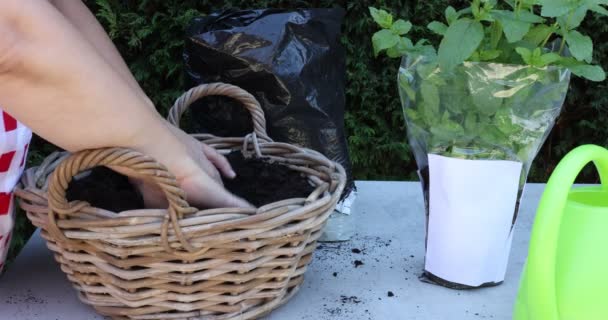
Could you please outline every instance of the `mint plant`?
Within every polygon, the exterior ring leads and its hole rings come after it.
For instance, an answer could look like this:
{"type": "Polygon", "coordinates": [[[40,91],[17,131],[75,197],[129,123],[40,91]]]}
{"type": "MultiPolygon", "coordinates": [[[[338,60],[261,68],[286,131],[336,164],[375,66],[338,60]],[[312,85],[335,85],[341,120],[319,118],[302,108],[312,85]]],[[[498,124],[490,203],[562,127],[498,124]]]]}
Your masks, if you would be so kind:
{"type": "Polygon", "coordinates": [[[411,145],[421,153],[433,153],[469,159],[510,159],[524,162],[526,172],[560,112],[567,91],[570,73],[594,81],[604,81],[606,72],[599,66],[592,64],[593,45],[590,37],[576,30],[590,11],[608,16],[607,0],[515,0],[509,1],[473,0],[467,8],[458,11],[449,5],[445,10],[445,21],[432,21],[426,28],[441,36],[441,42],[436,47],[426,39],[412,40],[408,35],[413,26],[409,21],[394,18],[389,12],[370,7],[370,14],[381,29],[371,37],[375,56],[383,53],[392,58],[406,57],[399,71],[398,81],[411,145]]]}
{"type": "MultiPolygon", "coordinates": [[[[497,0],[473,0],[469,7],[458,11],[449,5],[445,11],[445,22],[433,21],[426,28],[443,37],[437,51],[437,61],[442,70],[449,71],[465,61],[481,61],[511,64],[525,64],[535,67],[544,67],[549,65],[564,66],[576,75],[594,81],[604,81],[605,73],[599,65],[592,65],[593,44],[590,37],[576,30],[590,11],[603,15],[608,15],[608,10],[603,6],[608,4],[608,0],[503,0],[500,7],[497,0]],[[553,50],[547,46],[554,37],[560,41],[559,49],[553,50]],[[571,57],[564,54],[567,47],[570,52],[571,57]]],[[[420,40],[415,44],[406,36],[413,26],[410,22],[399,19],[394,22],[391,13],[371,7],[370,12],[372,17],[382,29],[373,35],[372,39],[375,55],[385,51],[390,58],[423,53],[429,55],[436,50],[425,38],[420,40]]]]}
{"type": "MultiPolygon", "coordinates": [[[[387,11],[370,8],[370,13],[381,29],[371,37],[375,55],[383,54],[396,58],[403,57],[397,80],[406,123],[409,142],[417,163],[425,200],[427,226],[447,223],[451,228],[455,219],[463,219],[467,228],[458,232],[471,232],[475,228],[490,228],[498,234],[509,231],[512,225],[485,224],[490,220],[471,216],[471,210],[456,207],[460,202],[451,201],[450,197],[462,196],[474,199],[480,196],[474,187],[463,190],[463,194],[452,194],[461,184],[455,177],[469,176],[472,183],[501,184],[510,188],[519,182],[519,191],[512,207],[504,203],[482,213],[514,222],[517,216],[518,204],[531,164],[559,115],[568,89],[571,74],[595,81],[603,81],[606,76],[601,67],[592,64],[593,46],[591,38],[576,30],[590,10],[606,16],[608,0],[515,0],[499,2],[495,0],[472,0],[469,6],[461,10],[447,6],[444,20],[431,22],[426,27],[440,36],[441,41],[435,45],[426,39],[413,39],[408,35],[413,27],[407,20],[395,19],[387,11]],[[498,171],[490,177],[472,174],[475,170],[502,167],[503,163],[488,163],[481,160],[504,160],[521,163],[520,176],[498,171]],[[474,160],[459,168],[450,158],[474,160]],[[433,158],[433,163],[429,164],[429,154],[444,156],[433,158]],[[435,196],[430,194],[432,185],[438,186],[435,196]],[[454,175],[455,170],[472,170],[454,175]],[[440,202],[444,206],[432,206],[440,202]]],[[[451,273],[447,279],[431,273],[425,264],[424,277],[429,281],[452,288],[469,288],[473,282],[457,283],[458,277],[451,273]]],[[[496,239],[499,245],[483,244],[483,251],[505,250],[504,239],[496,239]]],[[[478,265],[467,271],[476,273],[486,268],[490,271],[504,272],[478,261],[478,265]]],[[[429,232],[427,228],[427,244],[433,236],[448,244],[452,240],[429,232]]],[[[480,286],[497,284],[493,276],[480,286]]]]}

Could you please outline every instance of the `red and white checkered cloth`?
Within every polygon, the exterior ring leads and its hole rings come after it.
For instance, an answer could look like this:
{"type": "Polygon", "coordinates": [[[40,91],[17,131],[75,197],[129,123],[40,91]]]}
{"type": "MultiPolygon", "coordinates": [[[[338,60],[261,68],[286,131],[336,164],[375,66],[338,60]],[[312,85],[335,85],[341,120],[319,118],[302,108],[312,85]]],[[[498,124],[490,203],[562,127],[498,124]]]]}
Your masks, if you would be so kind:
{"type": "Polygon", "coordinates": [[[28,147],[32,137],[32,133],[30,129],[26,127],[7,113],[0,110],[2,117],[0,120],[0,272],[2,271],[7,254],[10,246],[11,234],[14,224],[15,212],[13,192],[16,185],[23,171],[25,165],[28,147]]]}

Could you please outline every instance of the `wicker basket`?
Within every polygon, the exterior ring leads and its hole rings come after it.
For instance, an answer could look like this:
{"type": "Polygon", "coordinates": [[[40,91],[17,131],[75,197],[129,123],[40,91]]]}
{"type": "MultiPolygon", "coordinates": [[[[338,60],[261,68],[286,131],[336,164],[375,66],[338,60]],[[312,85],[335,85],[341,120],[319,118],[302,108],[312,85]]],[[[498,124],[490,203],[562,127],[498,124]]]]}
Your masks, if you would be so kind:
{"type": "Polygon", "coordinates": [[[289,199],[255,209],[229,208],[199,210],[189,206],[173,175],[151,158],[130,150],[112,148],[80,152],[73,154],[58,153],[48,157],[41,166],[27,170],[17,191],[21,206],[34,224],[42,229],[42,235],[84,303],[91,305],[101,314],[117,319],[253,319],[268,313],[290,299],[298,290],[325,222],[333,210],[345,185],[344,169],[315,151],[273,141],[266,135],[264,114],[258,103],[250,94],[235,86],[217,83],[197,87],[180,96],[168,117],[175,125],[191,102],[208,95],[224,95],[240,101],[252,114],[255,132],[243,138],[221,138],[210,135],[194,135],[224,154],[241,148],[246,154],[267,157],[305,174],[316,188],[307,198],[289,199]],[[143,209],[116,213],[93,207],[82,201],[66,202],[66,189],[73,176],[97,166],[113,166],[130,168],[153,179],[162,189],[169,201],[169,209],[143,209]]]}

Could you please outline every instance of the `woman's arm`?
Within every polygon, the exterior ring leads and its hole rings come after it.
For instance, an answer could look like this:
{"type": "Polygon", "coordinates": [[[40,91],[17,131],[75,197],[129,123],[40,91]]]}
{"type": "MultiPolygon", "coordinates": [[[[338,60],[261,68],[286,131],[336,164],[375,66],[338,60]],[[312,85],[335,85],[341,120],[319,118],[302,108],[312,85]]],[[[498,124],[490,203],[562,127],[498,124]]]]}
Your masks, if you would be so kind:
{"type": "MultiPolygon", "coordinates": [[[[154,110],[156,109],[154,105],[142,89],[134,77],[117,49],[103,28],[82,1],[78,0],[49,0],[75,28],[96,50],[96,51],[131,87],[135,91],[146,101],[148,106],[154,110]]],[[[235,174],[229,162],[212,148],[200,143],[185,142],[193,148],[202,150],[204,157],[201,158],[200,164],[207,174],[217,181],[221,183],[221,179],[218,168],[225,177],[233,178],[235,174]]],[[[173,134],[183,141],[190,139],[181,130],[164,121],[165,125],[169,127],[173,134]]]]}
{"type": "MultiPolygon", "coordinates": [[[[51,0],[50,1],[74,27],[96,50],[97,53],[104,58],[109,65],[135,90],[141,93],[147,100],[147,97],[134,77],[113,43],[103,28],[81,0],[51,0]]],[[[153,107],[150,101],[150,106],[153,107]]]]}
{"type": "Polygon", "coordinates": [[[195,206],[246,206],[245,202],[231,195],[203,171],[190,147],[175,135],[160,116],[150,108],[146,100],[107,61],[98,54],[96,48],[88,41],[49,2],[33,0],[1,0],[0,5],[0,95],[0,104],[4,109],[47,140],[69,151],[113,146],[131,148],[154,157],[169,168],[178,178],[195,206]]]}

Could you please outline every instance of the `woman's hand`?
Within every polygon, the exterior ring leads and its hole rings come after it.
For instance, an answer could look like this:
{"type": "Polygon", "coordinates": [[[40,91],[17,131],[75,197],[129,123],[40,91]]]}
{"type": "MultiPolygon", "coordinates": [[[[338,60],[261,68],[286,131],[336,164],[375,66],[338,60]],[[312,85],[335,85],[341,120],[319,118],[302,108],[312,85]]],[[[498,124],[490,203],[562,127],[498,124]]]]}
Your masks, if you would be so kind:
{"type": "MultiPolygon", "coordinates": [[[[236,175],[226,158],[220,154],[214,149],[198,141],[170,124],[166,123],[172,132],[185,147],[189,158],[193,161],[188,165],[171,165],[174,161],[169,161],[167,165],[169,171],[175,174],[180,185],[187,195],[187,199],[191,205],[201,208],[212,207],[253,207],[242,199],[231,194],[224,189],[221,176],[231,179],[236,175]]],[[[168,204],[160,189],[152,183],[147,182],[141,178],[131,179],[143,195],[146,207],[162,208],[168,204]]],[[[123,174],[133,176],[133,171],[113,168],[123,174]]]]}

